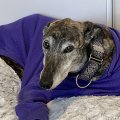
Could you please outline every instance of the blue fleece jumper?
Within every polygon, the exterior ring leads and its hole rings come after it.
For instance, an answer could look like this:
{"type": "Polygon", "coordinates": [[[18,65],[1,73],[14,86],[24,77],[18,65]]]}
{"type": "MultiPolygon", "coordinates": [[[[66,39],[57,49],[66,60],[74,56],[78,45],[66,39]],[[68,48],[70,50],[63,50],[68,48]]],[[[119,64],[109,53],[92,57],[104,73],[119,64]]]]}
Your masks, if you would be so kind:
{"type": "MultiPolygon", "coordinates": [[[[75,76],[71,75],[68,75],[64,81],[57,87],[53,90],[52,91],[46,90],[41,89],[39,85],[40,75],[40,73],[43,67],[43,60],[42,39],[43,35],[42,32],[45,25],[49,22],[54,20],[56,19],[45,16],[37,14],[29,16],[28,16],[9,24],[0,26],[0,55],[3,55],[8,57],[12,59],[21,65],[24,69],[23,77],[20,79],[22,80],[21,89],[18,99],[18,103],[16,107],[16,114],[18,115],[19,119],[20,120],[49,120],[49,116],[48,118],[49,112],[46,103],[55,98],[60,97],[85,96],[83,95],[120,95],[120,35],[119,31],[116,30],[112,28],[110,28],[110,32],[112,33],[116,47],[113,57],[112,62],[107,68],[103,74],[102,74],[100,79],[94,82],[88,87],[84,89],[82,89],[78,88],[75,82],[75,76]]],[[[86,82],[82,80],[81,79],[80,83],[83,84],[86,82]]]]}

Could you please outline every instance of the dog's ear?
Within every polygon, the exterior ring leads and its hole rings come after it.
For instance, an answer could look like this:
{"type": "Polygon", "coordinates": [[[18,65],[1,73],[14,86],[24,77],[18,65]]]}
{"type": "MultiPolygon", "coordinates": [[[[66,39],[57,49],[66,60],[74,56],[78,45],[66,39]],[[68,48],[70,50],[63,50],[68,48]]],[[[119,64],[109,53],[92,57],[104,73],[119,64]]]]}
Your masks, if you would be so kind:
{"type": "Polygon", "coordinates": [[[84,36],[85,44],[89,44],[92,39],[96,39],[100,37],[104,37],[104,35],[101,27],[91,22],[87,21],[88,22],[84,22],[84,28],[83,32],[84,36]]]}

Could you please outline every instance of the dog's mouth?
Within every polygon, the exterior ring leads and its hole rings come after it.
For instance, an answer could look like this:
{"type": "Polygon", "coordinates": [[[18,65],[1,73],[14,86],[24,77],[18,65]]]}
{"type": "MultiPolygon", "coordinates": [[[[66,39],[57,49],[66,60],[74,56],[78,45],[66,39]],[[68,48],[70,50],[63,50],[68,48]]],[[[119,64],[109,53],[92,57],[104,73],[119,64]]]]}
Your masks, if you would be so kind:
{"type": "MultiPolygon", "coordinates": [[[[39,83],[41,88],[47,90],[51,90],[55,88],[59,85],[60,85],[60,83],[65,79],[59,79],[59,76],[57,80],[57,77],[54,81],[54,79],[50,80],[52,79],[45,79],[42,77],[41,76],[40,82],[41,83],[39,83]],[[43,79],[44,79],[44,80],[43,81],[43,79]]],[[[49,78],[51,77],[50,75],[49,78]]]]}
{"type": "Polygon", "coordinates": [[[47,82],[49,81],[45,82],[47,81],[42,82],[44,81],[40,81],[40,87],[43,89],[47,90],[51,90],[57,87],[59,84],[57,86],[54,82],[53,84],[53,81],[47,82]]]}

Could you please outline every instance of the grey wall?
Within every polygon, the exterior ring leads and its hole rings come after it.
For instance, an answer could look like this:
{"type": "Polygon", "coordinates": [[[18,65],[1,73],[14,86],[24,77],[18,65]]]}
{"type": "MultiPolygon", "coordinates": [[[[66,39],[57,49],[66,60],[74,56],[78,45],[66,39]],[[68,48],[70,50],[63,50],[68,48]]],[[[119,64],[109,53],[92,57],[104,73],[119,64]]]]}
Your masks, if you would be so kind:
{"type": "Polygon", "coordinates": [[[114,27],[120,30],[120,0],[113,0],[113,5],[114,3],[113,7],[114,5],[113,9],[113,13],[114,23],[114,27]]]}
{"type": "Polygon", "coordinates": [[[84,21],[85,20],[89,20],[95,22],[111,25],[111,13],[110,6],[106,5],[108,1],[110,2],[111,0],[4,0],[0,0],[0,24],[4,24],[9,23],[16,20],[20,18],[31,14],[38,13],[47,15],[59,18],[64,18],[68,17],[72,18],[76,20],[84,21]]]}

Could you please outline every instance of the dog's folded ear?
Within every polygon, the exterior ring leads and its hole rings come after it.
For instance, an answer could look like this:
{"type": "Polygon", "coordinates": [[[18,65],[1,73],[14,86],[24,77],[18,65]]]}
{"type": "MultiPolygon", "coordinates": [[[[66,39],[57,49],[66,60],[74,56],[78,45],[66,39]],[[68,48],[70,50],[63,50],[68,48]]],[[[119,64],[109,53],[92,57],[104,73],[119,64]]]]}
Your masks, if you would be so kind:
{"type": "Polygon", "coordinates": [[[85,44],[89,44],[92,39],[97,39],[101,37],[102,39],[104,36],[104,34],[101,27],[98,25],[88,21],[87,21],[85,22],[84,23],[84,28],[83,33],[84,31],[84,36],[85,44]]]}

